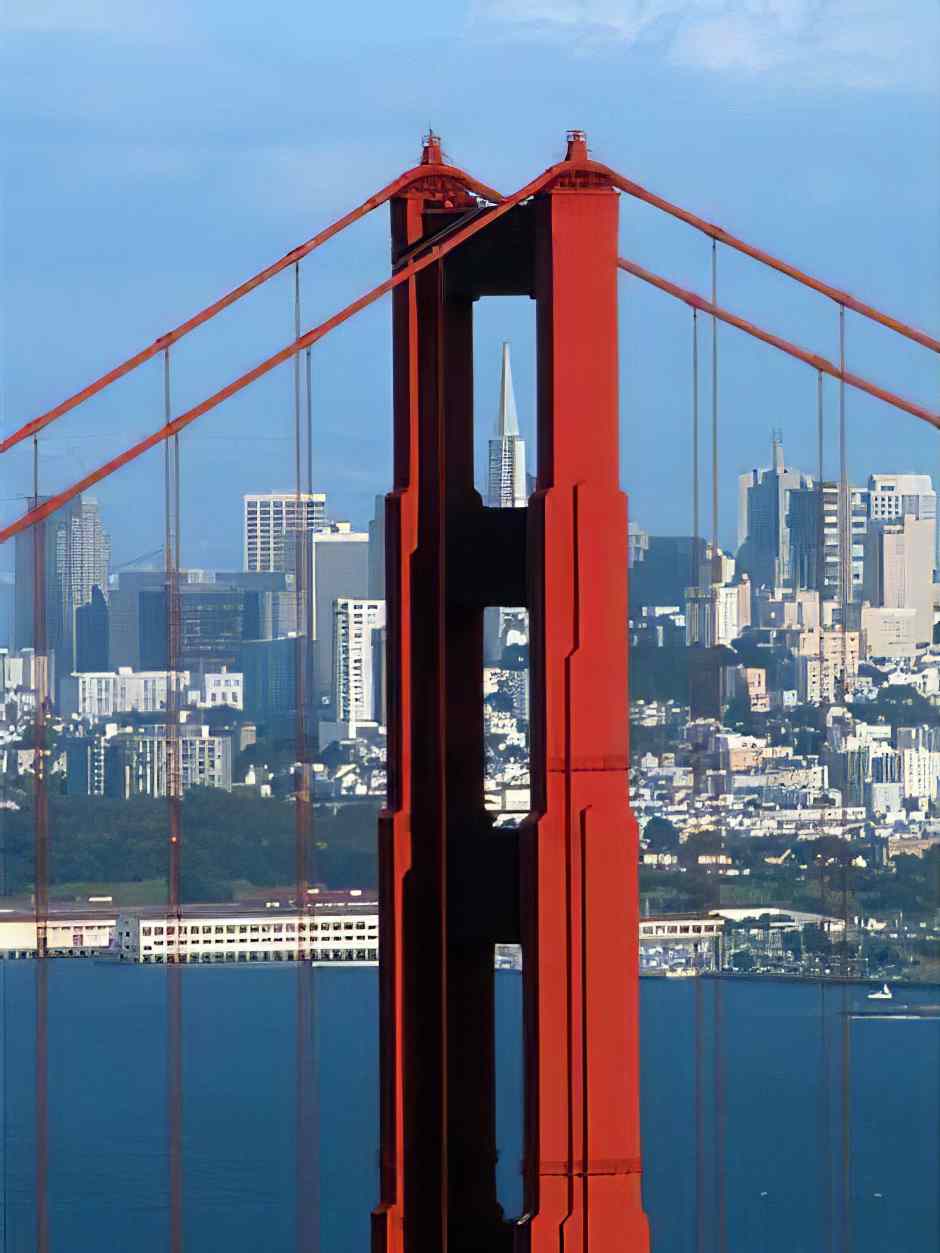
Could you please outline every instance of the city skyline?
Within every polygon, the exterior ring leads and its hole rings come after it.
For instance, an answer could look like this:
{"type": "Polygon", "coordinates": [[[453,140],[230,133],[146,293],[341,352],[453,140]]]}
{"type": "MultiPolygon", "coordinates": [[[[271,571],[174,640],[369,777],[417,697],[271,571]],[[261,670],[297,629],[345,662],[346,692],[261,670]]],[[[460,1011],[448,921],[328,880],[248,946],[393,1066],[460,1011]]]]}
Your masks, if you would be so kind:
{"type": "Polygon", "coordinates": [[[403,1252],[577,1246],[585,1253],[931,1245],[939,1219],[935,1032],[940,1010],[940,581],[936,361],[940,348],[940,8],[929,0],[458,0],[452,5],[240,6],[218,0],[8,0],[2,16],[5,104],[0,536],[0,1022],[4,1042],[1,1231],[16,1244],[93,1246],[103,1224],[119,1248],[403,1252]]]}
{"type": "MultiPolygon", "coordinates": [[[[7,310],[3,423],[8,431],[75,390],[331,220],[418,156],[420,137],[431,121],[455,160],[505,192],[524,177],[523,138],[550,154],[567,126],[584,125],[595,153],[661,195],[696,206],[714,220],[812,272],[828,273],[844,289],[928,328],[940,324],[940,169],[917,156],[940,143],[936,75],[923,73],[938,42],[936,7],[918,1],[901,11],[883,0],[852,16],[852,28],[878,25],[877,54],[836,39],[829,21],[748,9],[735,57],[714,63],[675,39],[708,23],[695,4],[671,6],[658,24],[597,3],[566,13],[548,1],[533,7],[458,4],[443,14],[420,0],[414,22],[438,63],[483,85],[472,123],[441,88],[408,99],[389,89],[380,138],[373,137],[370,72],[386,83],[382,49],[398,37],[386,13],[375,12],[365,34],[346,11],[329,12],[317,46],[300,49],[286,31],[304,16],[291,2],[274,30],[245,13],[235,22],[216,0],[186,15],[186,50],[170,36],[180,12],[160,24],[170,42],[155,39],[152,24],[103,9],[100,21],[70,22],[68,4],[40,21],[21,0],[8,15],[10,124],[18,137],[12,160],[29,160],[29,177],[8,179],[5,278],[7,310]],[[50,308],[73,307],[69,331],[53,355],[42,350],[50,308]],[[349,82],[331,61],[329,48],[354,38],[364,72],[349,82]],[[342,94],[348,105],[326,130],[316,125],[318,103],[342,94]],[[48,84],[40,110],[26,65],[38,66],[48,84]],[[82,251],[58,227],[64,217],[82,226],[82,251]],[[187,104],[196,92],[209,111],[195,128],[187,104]],[[131,268],[126,259],[140,236],[150,245],[131,268]],[[260,37],[273,58],[259,66],[253,50],[260,37]],[[765,61],[757,73],[743,51],[757,47],[765,61]],[[619,117],[643,115],[646,124],[623,131],[619,117]],[[907,48],[899,74],[887,49],[907,48]],[[180,91],[166,99],[169,64],[180,91]],[[275,63],[299,67],[297,76],[272,72],[275,63]],[[300,90],[313,66],[318,91],[300,90]],[[872,180],[896,192],[872,197],[872,180]],[[47,258],[40,283],[31,258],[47,258]],[[81,55],[62,57],[67,38],[81,55]]],[[[631,279],[620,279],[622,477],[634,517],[658,534],[690,530],[688,437],[691,326],[687,314],[631,279]]],[[[341,516],[362,525],[391,479],[391,400],[387,374],[388,306],[381,302],[328,353],[314,352],[315,478],[341,516]]],[[[246,492],[291,484],[292,373],[285,367],[182,437],[182,541],[190,565],[235,568],[235,554],[216,547],[208,518],[228,517],[246,492]]],[[[720,329],[720,539],[730,546],[736,526],[730,492],[737,475],[762,462],[767,429],[783,425],[794,464],[815,466],[815,386],[813,370],[774,359],[729,328],[720,329]]],[[[40,442],[40,490],[58,487],[118,448],[120,436],[144,434],[163,403],[156,371],[126,379],[115,399],[82,407],[40,442]]],[[[246,369],[293,334],[290,291],[277,283],[173,356],[172,404],[199,400],[228,378],[218,367],[226,351],[246,369]]],[[[721,251],[718,294],[739,312],[833,359],[837,354],[837,311],[827,302],[791,291],[721,251]]],[[[303,269],[302,322],[307,326],[386,275],[387,220],[377,213],[303,269]]],[[[482,300],[476,311],[476,388],[487,423],[492,373],[502,341],[511,339],[521,432],[534,452],[534,318],[528,299],[482,300]]],[[[872,464],[910,473],[936,468],[933,433],[848,392],[849,474],[856,482],[872,464]]],[[[623,253],[704,294],[709,285],[707,244],[623,199],[623,253]]],[[[932,364],[849,314],[846,343],[849,367],[877,378],[899,378],[899,388],[928,403],[935,392],[932,364]]],[[[127,470],[99,492],[106,517],[121,520],[114,560],[121,563],[158,546],[163,536],[134,506],[154,492],[149,463],[127,470]]],[[[15,517],[32,468],[27,451],[7,455],[3,518],[15,517]]],[[[837,387],[825,384],[827,474],[836,471],[837,387]]],[[[700,320],[703,368],[710,353],[710,325],[700,320]]],[[[702,419],[710,417],[707,369],[702,377],[702,419]]]]}

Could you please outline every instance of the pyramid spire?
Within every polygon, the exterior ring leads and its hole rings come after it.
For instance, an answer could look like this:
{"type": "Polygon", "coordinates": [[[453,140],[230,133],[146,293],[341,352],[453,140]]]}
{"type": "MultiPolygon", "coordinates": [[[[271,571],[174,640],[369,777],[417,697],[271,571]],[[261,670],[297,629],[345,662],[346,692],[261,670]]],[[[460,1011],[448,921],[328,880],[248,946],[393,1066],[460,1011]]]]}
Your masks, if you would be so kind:
{"type": "Polygon", "coordinates": [[[518,437],[520,433],[512,378],[509,343],[505,340],[502,345],[502,359],[497,433],[499,438],[514,436],[518,437]]]}

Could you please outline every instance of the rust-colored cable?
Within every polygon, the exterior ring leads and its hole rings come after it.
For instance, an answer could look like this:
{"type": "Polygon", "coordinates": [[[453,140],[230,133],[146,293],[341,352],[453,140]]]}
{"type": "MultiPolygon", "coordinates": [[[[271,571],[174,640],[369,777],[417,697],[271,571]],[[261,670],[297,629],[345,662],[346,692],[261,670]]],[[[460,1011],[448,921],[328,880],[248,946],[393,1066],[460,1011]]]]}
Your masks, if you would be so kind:
{"type": "Polygon", "coordinates": [[[283,271],[422,178],[451,179],[461,182],[466,190],[484,200],[497,204],[501,199],[500,194],[456,167],[440,164],[421,164],[407,171],[307,241],[292,249],[277,261],[260,271],[172,330],[160,336],[150,345],[118,365],[75,394],[24,425],[0,442],[0,453],[5,452],[41,430],[169,347],[283,271]]]}
{"type": "Polygon", "coordinates": [[[620,268],[682,301],[734,327],[844,383],[923,420],[940,429],[940,415],[839,367],[826,359],[776,335],[712,303],[701,296],[649,271],[635,263],[621,257],[617,260],[620,268]]]}
{"type": "Polygon", "coordinates": [[[595,165],[596,172],[605,174],[618,189],[682,221],[712,238],[773,269],[845,307],[935,352],[940,353],[940,341],[924,332],[867,304],[784,261],[742,240],[723,229],[668,201],[601,165],[595,165]]]}
{"type": "Polygon", "coordinates": [[[48,516],[65,503],[183,429],[220,404],[298,353],[311,346],[377,300],[448,254],[471,237],[496,221],[512,208],[541,190],[567,168],[564,163],[551,167],[511,196],[505,199],[487,214],[476,217],[446,239],[410,261],[385,280],[329,318],[215,393],[148,436],[0,531],[0,544],[48,516]]]}

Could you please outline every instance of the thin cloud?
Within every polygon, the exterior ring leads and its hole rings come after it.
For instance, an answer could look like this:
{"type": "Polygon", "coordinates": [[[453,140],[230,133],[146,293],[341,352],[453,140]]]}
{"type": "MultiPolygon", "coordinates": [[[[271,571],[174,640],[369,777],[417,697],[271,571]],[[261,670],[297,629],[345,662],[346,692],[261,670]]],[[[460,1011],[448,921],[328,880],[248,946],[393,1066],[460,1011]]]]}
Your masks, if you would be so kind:
{"type": "Polygon", "coordinates": [[[34,36],[63,35],[102,37],[119,42],[164,44],[174,42],[182,36],[181,21],[183,10],[172,0],[156,5],[147,0],[6,0],[0,16],[0,28],[8,32],[34,36]]]}
{"type": "Polygon", "coordinates": [[[940,7],[932,0],[793,0],[477,0],[471,11],[470,28],[478,32],[497,29],[518,39],[561,41],[582,53],[620,46],[641,46],[659,52],[669,63],[708,72],[745,77],[772,76],[793,86],[933,90],[940,81],[940,7]]]}

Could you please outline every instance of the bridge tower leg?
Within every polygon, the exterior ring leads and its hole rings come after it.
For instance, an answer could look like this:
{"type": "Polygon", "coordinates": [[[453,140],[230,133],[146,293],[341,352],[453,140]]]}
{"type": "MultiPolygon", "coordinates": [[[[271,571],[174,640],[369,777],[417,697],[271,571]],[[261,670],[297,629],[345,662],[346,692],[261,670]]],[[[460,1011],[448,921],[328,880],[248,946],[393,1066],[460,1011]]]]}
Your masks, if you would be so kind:
{"type": "MultiPolygon", "coordinates": [[[[387,503],[389,797],[380,824],[382,1099],[381,1202],[373,1217],[373,1253],[614,1253],[649,1253],[640,1192],[637,1029],[637,840],[628,802],[626,503],[618,485],[616,194],[590,167],[583,136],[573,134],[563,175],[544,193],[510,212],[394,292],[395,481],[387,503]],[[473,302],[483,295],[527,294],[537,300],[539,480],[528,509],[486,509],[473,485],[473,302]],[[531,637],[532,812],[520,831],[494,830],[483,804],[482,678],[484,609],[494,605],[529,607],[531,637]],[[507,1223],[496,1200],[495,1173],[493,947],[498,941],[523,943],[526,1059],[525,1217],[507,1223]]],[[[466,192],[434,178],[434,144],[425,150],[429,179],[392,204],[393,263],[417,254],[478,209],[466,192]]]]}

